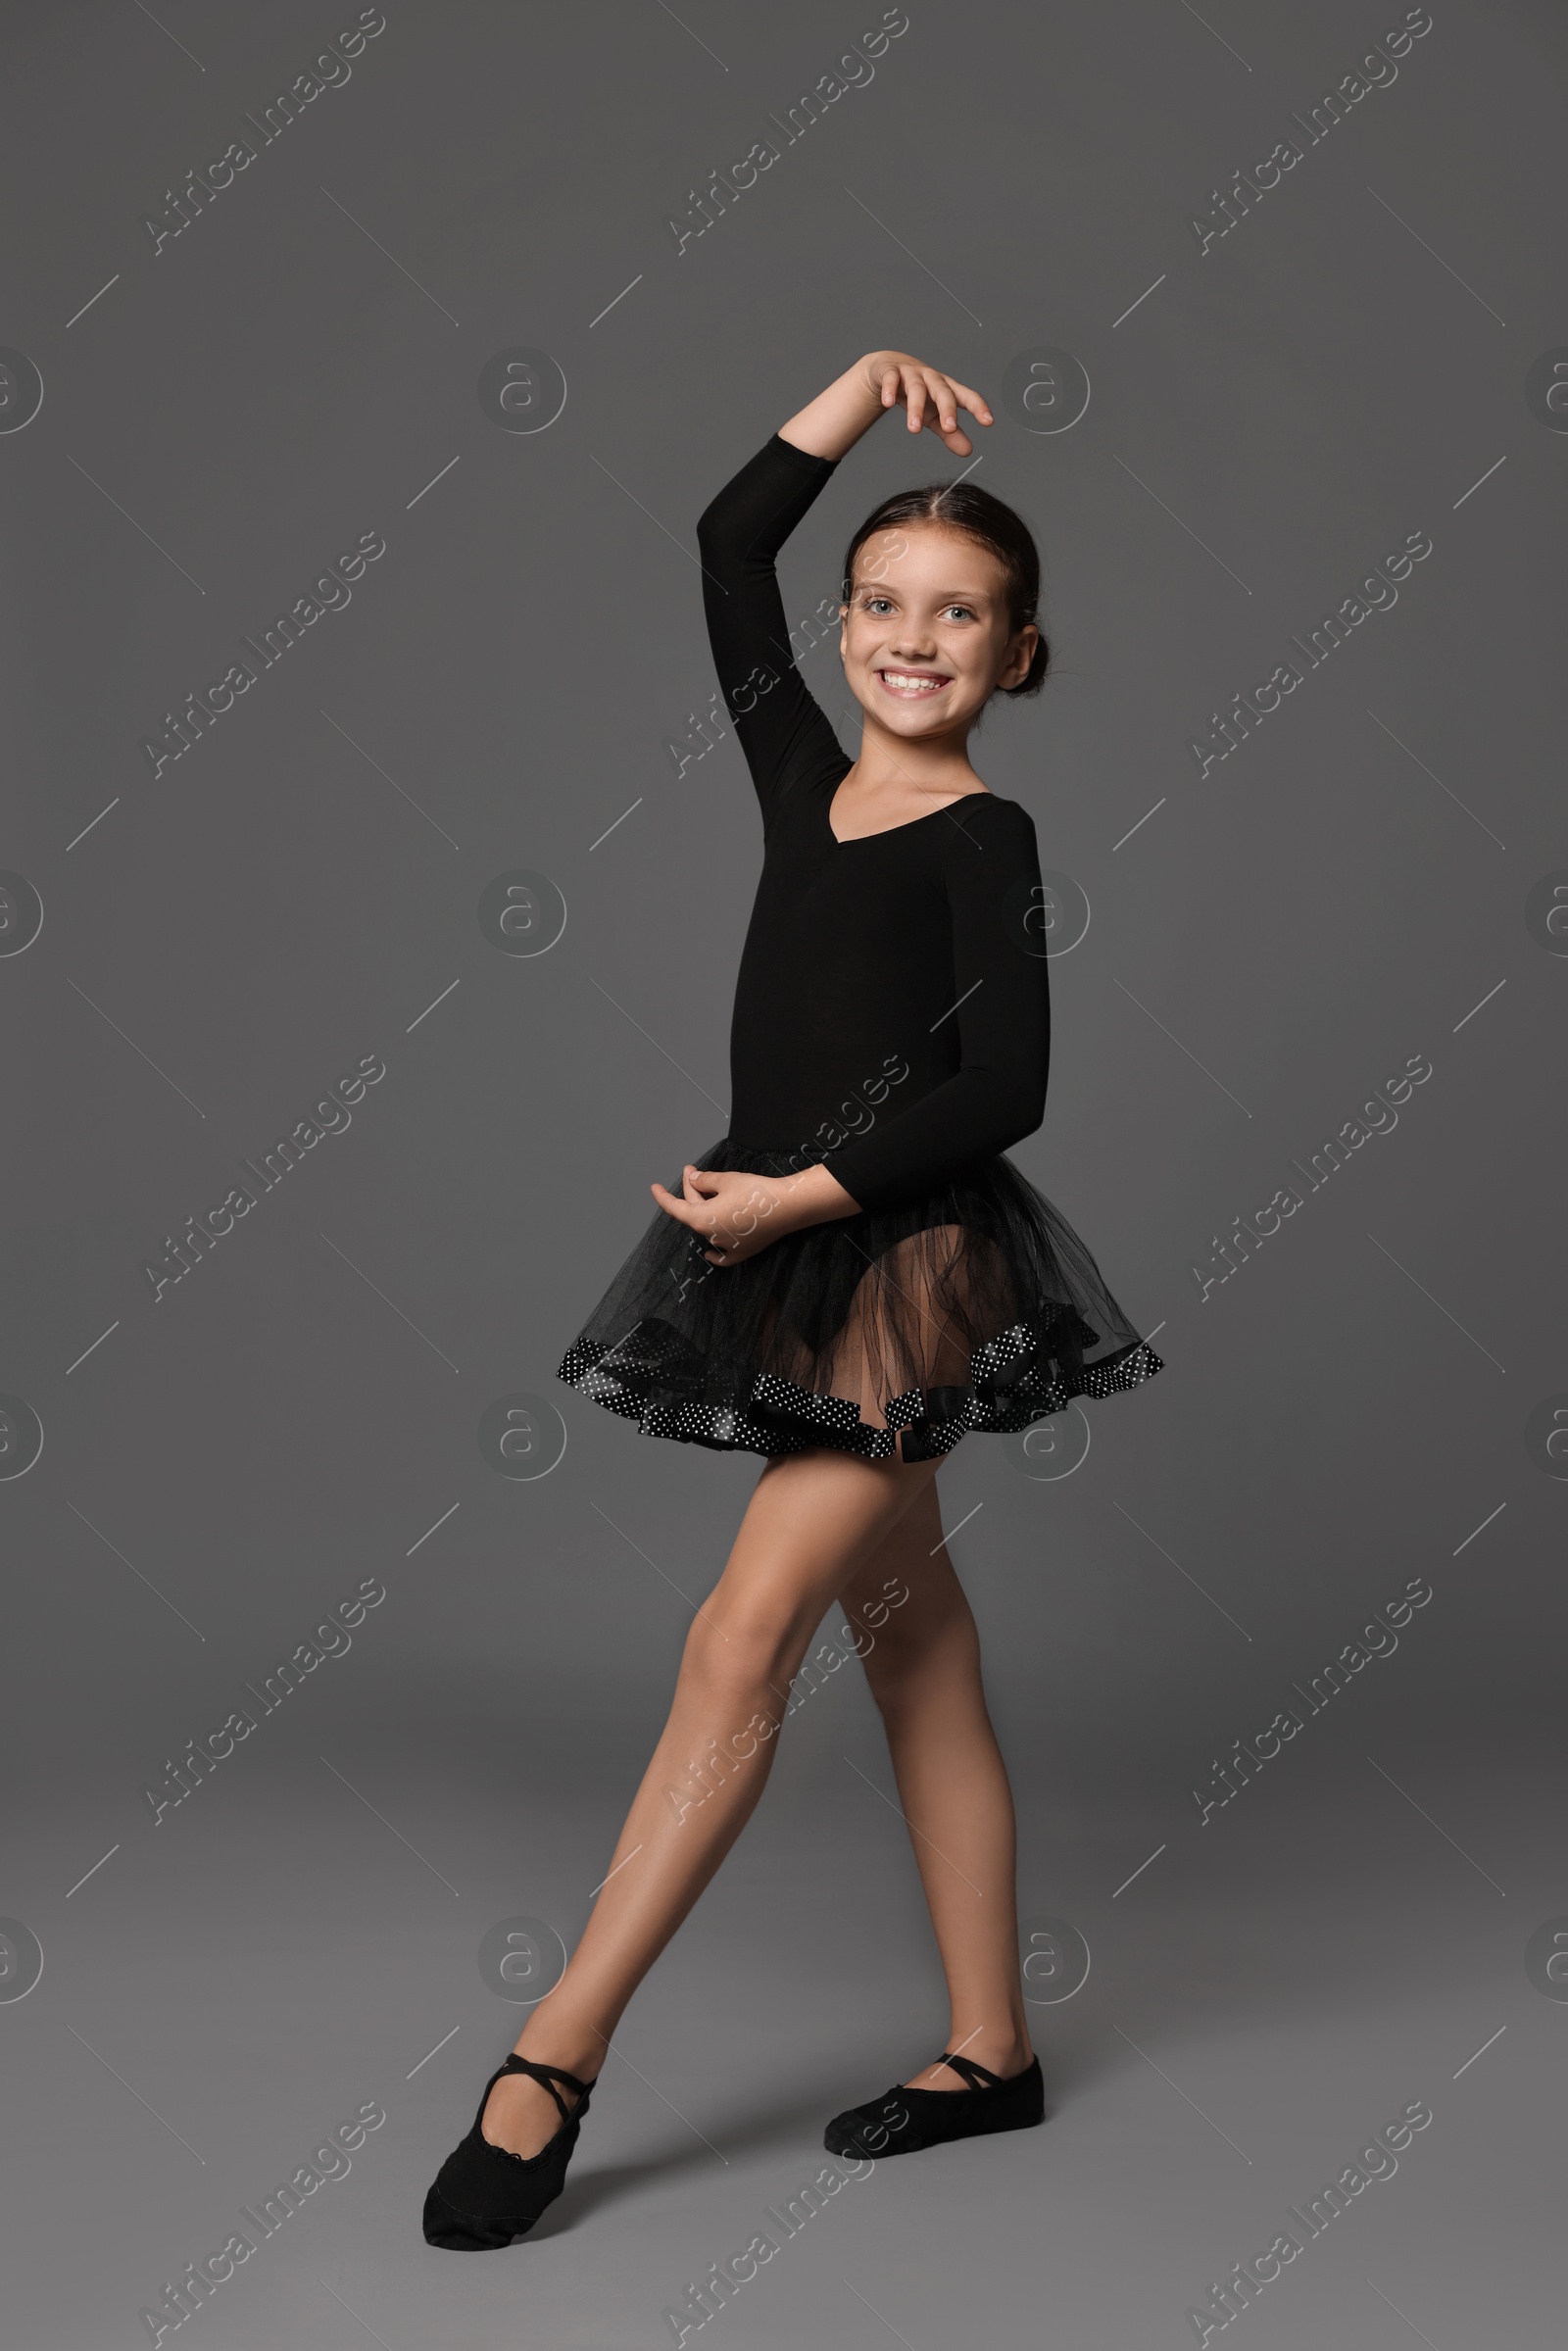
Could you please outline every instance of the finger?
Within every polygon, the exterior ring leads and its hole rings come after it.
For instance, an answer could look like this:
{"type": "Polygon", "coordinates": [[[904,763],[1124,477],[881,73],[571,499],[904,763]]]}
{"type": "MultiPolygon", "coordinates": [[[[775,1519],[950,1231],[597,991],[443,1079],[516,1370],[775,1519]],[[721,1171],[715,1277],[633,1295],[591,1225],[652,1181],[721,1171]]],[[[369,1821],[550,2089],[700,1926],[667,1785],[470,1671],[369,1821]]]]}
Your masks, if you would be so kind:
{"type": "Polygon", "coordinates": [[[956,386],[952,380],[934,370],[930,372],[931,409],[925,420],[927,428],[933,431],[953,454],[968,455],[973,447],[958,421],[959,399],[956,386]]]}
{"type": "Polygon", "coordinates": [[[675,1220],[691,1226],[698,1221],[698,1211],[688,1202],[672,1194],[661,1184],[653,1183],[650,1189],[659,1206],[675,1220]]]}
{"type": "Polygon", "coordinates": [[[950,384],[960,406],[979,421],[986,424],[994,423],[994,416],[983,396],[970,387],[954,378],[948,378],[950,384]]]}
{"type": "Polygon", "coordinates": [[[931,371],[928,379],[935,415],[945,435],[954,433],[957,426],[956,389],[951,379],[937,371],[931,371]]]}
{"type": "Polygon", "coordinates": [[[909,428],[913,432],[922,428],[926,405],[926,386],[923,371],[916,369],[905,370],[905,393],[909,428]]]}
{"type": "Polygon", "coordinates": [[[944,423],[937,408],[934,404],[924,419],[924,427],[941,439],[949,450],[956,454],[967,454],[970,444],[956,420],[950,425],[944,423]]]}
{"type": "Polygon", "coordinates": [[[897,367],[889,366],[880,372],[880,394],[884,407],[890,407],[895,404],[899,396],[900,372],[897,367]]]}

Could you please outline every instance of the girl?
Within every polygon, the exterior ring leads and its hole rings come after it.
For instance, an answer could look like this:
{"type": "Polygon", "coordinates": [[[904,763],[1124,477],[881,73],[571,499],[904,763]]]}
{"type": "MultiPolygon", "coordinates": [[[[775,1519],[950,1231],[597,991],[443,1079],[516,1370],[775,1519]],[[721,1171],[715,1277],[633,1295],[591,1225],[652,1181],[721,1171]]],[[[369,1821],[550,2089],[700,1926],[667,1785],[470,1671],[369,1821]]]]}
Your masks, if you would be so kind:
{"type": "Polygon", "coordinates": [[[773,559],[851,447],[896,404],[960,459],[972,453],[956,413],[994,421],[980,394],[905,353],[866,356],[780,428],[717,497],[697,525],[709,630],[722,689],[761,805],[765,857],[734,1000],[730,1134],[652,1193],[660,1212],[560,1366],[559,1376],[652,1435],[766,1457],[724,1571],[689,1632],[670,1712],[584,1933],[558,1986],[538,2004],[426,2199],[425,2237],[453,2250],[508,2245],[557,2197],[602,2058],[630,1996],[716,1870],[762,1793],[791,1681],[829,1603],[878,1629],[864,1664],[885,1727],[952,2001],[947,2050],[932,2066],[827,2125],[828,2151],[893,2154],[1042,2121],[1043,2078],[1029,2041],[1016,1946],[1013,1802],[984,1700],[975,1622],[943,1545],[935,1472],[965,1432],[1013,1433],[1084,1396],[1130,1387],[1160,1370],[1068,1224],[1002,1153],[1042,1122],[1050,1049],[1046,916],[1033,823],[1023,806],[990,793],[968,761],[968,738],[994,694],[1034,695],[1047,673],[1035,543],[1013,511],[965,479],[888,498],[851,540],[843,574],[840,657],[864,719],[853,762],[794,667],[773,559]]]}

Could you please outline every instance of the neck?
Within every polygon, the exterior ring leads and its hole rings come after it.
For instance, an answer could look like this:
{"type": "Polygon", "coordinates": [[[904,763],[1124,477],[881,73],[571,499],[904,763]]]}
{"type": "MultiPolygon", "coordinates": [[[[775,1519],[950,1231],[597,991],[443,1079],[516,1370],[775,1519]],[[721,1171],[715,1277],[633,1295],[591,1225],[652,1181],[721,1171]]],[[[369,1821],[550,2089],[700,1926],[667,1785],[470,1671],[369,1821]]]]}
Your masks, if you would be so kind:
{"type": "Polygon", "coordinates": [[[859,754],[846,780],[870,791],[885,788],[956,795],[980,782],[967,757],[967,728],[911,741],[889,730],[870,712],[863,713],[859,754]]]}

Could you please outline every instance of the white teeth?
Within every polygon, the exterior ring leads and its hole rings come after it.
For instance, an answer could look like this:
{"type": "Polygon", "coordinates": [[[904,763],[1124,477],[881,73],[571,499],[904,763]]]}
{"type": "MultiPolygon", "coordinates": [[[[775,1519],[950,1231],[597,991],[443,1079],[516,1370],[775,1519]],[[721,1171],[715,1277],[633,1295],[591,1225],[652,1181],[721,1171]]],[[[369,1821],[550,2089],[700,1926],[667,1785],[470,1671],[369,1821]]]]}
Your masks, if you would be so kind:
{"type": "Polygon", "coordinates": [[[908,673],[903,673],[884,670],[882,674],[885,683],[896,690],[928,693],[938,691],[945,681],[908,673]]]}

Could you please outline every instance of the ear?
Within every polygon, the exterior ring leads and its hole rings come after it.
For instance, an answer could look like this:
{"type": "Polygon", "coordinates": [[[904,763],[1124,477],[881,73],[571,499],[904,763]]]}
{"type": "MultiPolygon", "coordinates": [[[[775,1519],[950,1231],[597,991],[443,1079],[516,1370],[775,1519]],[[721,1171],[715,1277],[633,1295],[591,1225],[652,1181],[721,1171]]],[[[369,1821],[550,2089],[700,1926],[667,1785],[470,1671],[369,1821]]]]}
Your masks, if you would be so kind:
{"type": "Polygon", "coordinates": [[[1027,674],[1041,636],[1039,628],[1031,623],[1020,629],[1013,651],[997,680],[998,687],[1010,687],[1021,683],[1027,674]]]}

